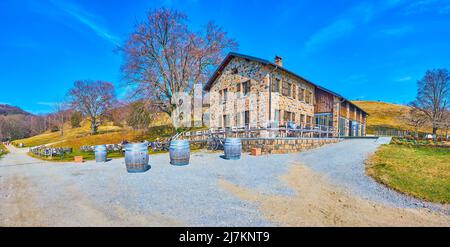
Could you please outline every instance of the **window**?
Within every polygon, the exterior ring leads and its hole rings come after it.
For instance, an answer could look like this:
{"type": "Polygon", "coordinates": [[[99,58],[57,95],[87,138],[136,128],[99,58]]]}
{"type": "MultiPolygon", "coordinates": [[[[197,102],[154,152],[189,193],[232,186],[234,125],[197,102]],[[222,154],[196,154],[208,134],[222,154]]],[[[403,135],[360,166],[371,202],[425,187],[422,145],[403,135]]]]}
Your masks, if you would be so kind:
{"type": "Polygon", "coordinates": [[[282,85],[282,95],[285,96],[291,97],[291,94],[292,84],[288,82],[283,82],[282,85]]]}
{"type": "Polygon", "coordinates": [[[310,91],[306,91],[305,101],[307,104],[311,104],[312,102],[312,93],[310,91]]]}
{"type": "Polygon", "coordinates": [[[279,93],[280,91],[280,79],[276,78],[275,77],[272,81],[272,86],[271,91],[274,92],[279,93]]]}
{"type": "Polygon", "coordinates": [[[251,86],[250,81],[245,81],[247,82],[242,83],[243,88],[243,92],[244,96],[247,96],[250,92],[251,87],[249,86],[251,86]]]}
{"type": "Polygon", "coordinates": [[[245,124],[247,127],[250,123],[250,113],[249,111],[245,111],[244,114],[244,118],[245,124]]]}
{"type": "Polygon", "coordinates": [[[306,115],[302,114],[300,116],[300,123],[304,123],[305,121],[305,116],[306,115]]]}
{"type": "Polygon", "coordinates": [[[306,124],[312,124],[312,117],[311,116],[307,116],[306,119],[306,124]]]}
{"type": "Polygon", "coordinates": [[[230,125],[230,120],[229,115],[223,115],[223,119],[224,127],[229,127],[230,125]]]}
{"type": "Polygon", "coordinates": [[[279,123],[280,119],[280,110],[275,110],[275,116],[274,120],[279,123]]]}
{"type": "Polygon", "coordinates": [[[237,96],[238,97],[242,96],[241,95],[241,83],[238,83],[236,88],[237,96]]]}
{"type": "Polygon", "coordinates": [[[296,95],[297,86],[295,85],[296,84],[292,85],[292,95],[293,99],[296,99],[297,95],[296,97],[297,93],[296,95]]]}
{"type": "Polygon", "coordinates": [[[239,113],[237,114],[236,115],[236,126],[239,127],[241,126],[241,114],[243,113],[239,113]]]}
{"type": "Polygon", "coordinates": [[[287,121],[289,121],[291,114],[291,112],[285,111],[284,112],[283,116],[283,120],[286,124],[287,121]]]}
{"type": "Polygon", "coordinates": [[[298,100],[301,101],[305,101],[305,89],[301,88],[298,90],[298,100]]]}
{"type": "Polygon", "coordinates": [[[228,89],[223,89],[222,92],[222,102],[225,103],[228,99],[228,89]]]}
{"type": "Polygon", "coordinates": [[[287,111],[285,111],[284,114],[283,118],[284,122],[286,122],[290,121],[295,122],[295,113],[287,111]]]}

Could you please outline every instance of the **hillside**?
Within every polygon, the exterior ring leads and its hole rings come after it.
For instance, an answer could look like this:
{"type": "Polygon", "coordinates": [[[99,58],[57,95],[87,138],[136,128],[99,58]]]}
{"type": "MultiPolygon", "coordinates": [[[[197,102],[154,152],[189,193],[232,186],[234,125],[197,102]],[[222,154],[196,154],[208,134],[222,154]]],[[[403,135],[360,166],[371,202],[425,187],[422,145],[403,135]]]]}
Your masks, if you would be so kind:
{"type": "Polygon", "coordinates": [[[31,115],[31,114],[25,111],[18,107],[4,104],[0,104],[0,115],[31,115]]]}
{"type": "Polygon", "coordinates": [[[364,110],[369,114],[367,126],[367,130],[368,134],[373,134],[375,129],[380,128],[388,128],[406,130],[414,130],[401,120],[401,116],[405,116],[410,108],[408,106],[402,105],[383,102],[369,101],[351,101],[356,105],[364,110]]]}
{"type": "MultiPolygon", "coordinates": [[[[107,123],[99,127],[99,134],[94,136],[90,135],[90,129],[88,120],[83,122],[82,127],[71,129],[68,123],[65,128],[65,134],[62,138],[58,132],[48,132],[32,137],[15,141],[16,144],[21,143],[28,147],[50,144],[57,147],[71,147],[78,150],[81,145],[87,145],[110,144],[119,143],[125,140],[130,142],[146,140],[153,140],[159,137],[172,135],[174,131],[173,128],[169,127],[170,119],[163,116],[158,116],[151,126],[149,130],[145,132],[133,130],[129,129],[131,128],[115,126],[111,123],[107,123]]],[[[410,107],[401,105],[382,102],[366,101],[354,101],[352,102],[369,113],[367,129],[368,134],[373,134],[376,128],[387,128],[408,130],[412,130],[411,127],[404,123],[399,116],[405,115],[410,107]]]]}
{"type": "Polygon", "coordinates": [[[78,150],[80,146],[87,145],[112,144],[116,144],[126,140],[130,142],[146,140],[153,140],[160,136],[169,136],[173,135],[174,129],[168,125],[169,121],[167,117],[158,117],[158,120],[153,122],[148,131],[141,131],[133,130],[127,127],[122,127],[116,126],[111,123],[105,123],[99,127],[97,135],[90,135],[90,125],[89,121],[83,121],[81,127],[77,128],[71,128],[69,123],[65,124],[64,136],[61,136],[59,131],[53,132],[48,131],[42,134],[27,138],[13,141],[16,144],[23,143],[27,147],[31,147],[43,145],[49,145],[59,147],[73,148],[78,150]]]}

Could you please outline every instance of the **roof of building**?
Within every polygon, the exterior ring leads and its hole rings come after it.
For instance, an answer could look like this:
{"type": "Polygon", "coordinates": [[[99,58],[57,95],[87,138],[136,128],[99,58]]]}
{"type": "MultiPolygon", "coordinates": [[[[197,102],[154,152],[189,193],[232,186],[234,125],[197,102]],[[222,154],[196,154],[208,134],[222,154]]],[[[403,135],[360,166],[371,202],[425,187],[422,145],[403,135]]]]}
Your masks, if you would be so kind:
{"type": "Polygon", "coordinates": [[[340,98],[344,101],[347,101],[358,109],[367,114],[367,112],[362,109],[354,104],[349,100],[341,95],[314,83],[307,79],[283,67],[281,67],[274,63],[268,60],[255,57],[234,52],[230,52],[225,58],[204,86],[204,90],[209,91],[211,87],[214,82],[220,75],[223,70],[228,64],[232,58],[237,57],[254,61],[267,65],[272,66],[278,69],[294,76],[311,84],[319,89],[334,95],[340,98]]]}

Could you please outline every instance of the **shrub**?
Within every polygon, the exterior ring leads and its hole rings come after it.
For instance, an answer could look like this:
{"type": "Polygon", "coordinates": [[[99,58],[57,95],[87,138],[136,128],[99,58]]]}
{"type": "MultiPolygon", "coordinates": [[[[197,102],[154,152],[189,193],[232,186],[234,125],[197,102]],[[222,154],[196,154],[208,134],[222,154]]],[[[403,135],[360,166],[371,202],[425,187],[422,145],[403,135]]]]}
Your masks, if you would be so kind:
{"type": "Polygon", "coordinates": [[[72,128],[76,128],[81,127],[81,122],[83,117],[81,113],[82,112],[75,111],[71,116],[70,120],[72,128]]]}

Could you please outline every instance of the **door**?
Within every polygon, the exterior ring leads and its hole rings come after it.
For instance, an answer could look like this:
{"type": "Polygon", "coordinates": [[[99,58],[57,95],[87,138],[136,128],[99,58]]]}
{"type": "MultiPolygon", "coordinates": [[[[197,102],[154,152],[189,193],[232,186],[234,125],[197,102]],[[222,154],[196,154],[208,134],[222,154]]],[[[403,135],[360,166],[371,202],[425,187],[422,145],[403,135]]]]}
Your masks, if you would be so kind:
{"type": "Polygon", "coordinates": [[[353,136],[353,122],[351,121],[349,121],[349,136],[353,136]]]}

